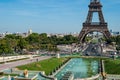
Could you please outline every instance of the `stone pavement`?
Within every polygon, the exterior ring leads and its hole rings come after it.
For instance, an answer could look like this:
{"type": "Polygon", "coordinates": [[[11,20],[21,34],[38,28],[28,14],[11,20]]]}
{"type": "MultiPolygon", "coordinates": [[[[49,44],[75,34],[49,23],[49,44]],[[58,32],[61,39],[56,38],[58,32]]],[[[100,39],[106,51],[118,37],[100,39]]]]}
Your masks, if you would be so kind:
{"type": "Polygon", "coordinates": [[[42,57],[37,57],[30,59],[23,60],[12,62],[1,64],[0,65],[0,71],[5,70],[3,69],[13,68],[17,66],[28,64],[34,62],[41,61],[42,60],[52,58],[49,56],[40,56],[42,57]]]}
{"type": "Polygon", "coordinates": [[[4,56],[0,57],[0,62],[6,62],[7,61],[20,59],[25,58],[31,58],[36,56],[38,55],[21,55],[17,56],[10,56],[2,57],[4,56]]]}

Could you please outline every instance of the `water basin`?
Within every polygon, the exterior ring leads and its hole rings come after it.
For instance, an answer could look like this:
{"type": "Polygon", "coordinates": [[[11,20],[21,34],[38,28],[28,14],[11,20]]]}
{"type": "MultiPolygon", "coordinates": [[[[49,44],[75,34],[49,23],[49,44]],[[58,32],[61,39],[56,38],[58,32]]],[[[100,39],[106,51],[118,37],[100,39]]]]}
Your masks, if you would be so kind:
{"type": "Polygon", "coordinates": [[[54,76],[59,80],[63,77],[61,76],[64,76],[65,73],[69,71],[73,73],[74,75],[74,79],[81,78],[85,78],[93,76],[97,74],[98,72],[98,61],[96,60],[81,58],[75,58],[71,59],[65,67],[61,70],[59,71],[61,72],[59,72],[54,76]]]}

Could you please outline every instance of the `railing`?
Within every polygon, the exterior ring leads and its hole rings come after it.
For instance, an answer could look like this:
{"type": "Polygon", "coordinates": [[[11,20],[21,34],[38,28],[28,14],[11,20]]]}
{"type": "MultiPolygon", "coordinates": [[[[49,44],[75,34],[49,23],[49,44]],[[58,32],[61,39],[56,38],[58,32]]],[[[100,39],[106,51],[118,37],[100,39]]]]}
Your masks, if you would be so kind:
{"type": "Polygon", "coordinates": [[[106,21],[105,23],[97,22],[89,22],[91,23],[86,22],[82,24],[85,25],[107,25],[106,21]]]}
{"type": "Polygon", "coordinates": [[[98,22],[92,22],[91,25],[100,25],[100,23],[98,22]]]}
{"type": "MultiPolygon", "coordinates": [[[[10,73],[15,74],[21,74],[25,71],[23,70],[17,70],[13,68],[14,69],[8,69],[7,71],[7,69],[3,71],[5,74],[12,74],[10,73]]],[[[39,73],[42,73],[42,71],[28,71],[28,73],[37,73],[35,74],[39,73]]]]}

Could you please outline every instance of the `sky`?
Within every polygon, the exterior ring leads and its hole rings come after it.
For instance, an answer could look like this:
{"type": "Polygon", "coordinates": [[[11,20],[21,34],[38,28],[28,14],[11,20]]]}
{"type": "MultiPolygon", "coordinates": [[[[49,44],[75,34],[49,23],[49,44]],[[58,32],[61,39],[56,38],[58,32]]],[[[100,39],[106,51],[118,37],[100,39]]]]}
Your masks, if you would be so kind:
{"type": "MultiPolygon", "coordinates": [[[[76,32],[80,32],[82,28],[82,24],[86,19],[88,11],[88,5],[90,2],[90,0],[0,0],[0,33],[7,32],[5,31],[13,33],[16,32],[26,32],[30,29],[34,30],[33,31],[33,32],[42,33],[57,33],[76,32]]],[[[105,20],[108,24],[108,28],[113,30],[114,31],[120,31],[120,0],[101,0],[101,2],[103,6],[102,10],[104,15],[105,20]]]]}

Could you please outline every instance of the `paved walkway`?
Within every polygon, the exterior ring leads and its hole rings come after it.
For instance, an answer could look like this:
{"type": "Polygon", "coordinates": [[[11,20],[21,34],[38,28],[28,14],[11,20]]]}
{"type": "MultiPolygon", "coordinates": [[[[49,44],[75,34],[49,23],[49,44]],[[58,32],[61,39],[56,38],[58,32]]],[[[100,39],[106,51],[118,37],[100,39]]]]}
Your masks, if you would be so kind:
{"type": "Polygon", "coordinates": [[[120,80],[120,75],[117,75],[107,74],[107,80],[120,80]]]}
{"type": "Polygon", "coordinates": [[[42,56],[40,57],[36,57],[32,59],[21,60],[19,61],[11,62],[3,64],[0,64],[0,71],[5,69],[12,68],[18,66],[23,65],[34,62],[39,61],[46,59],[52,58],[49,56],[42,56]]]}
{"type": "Polygon", "coordinates": [[[6,62],[7,61],[20,59],[27,58],[31,58],[36,56],[38,55],[21,55],[17,56],[6,56],[2,57],[4,56],[0,57],[0,62],[6,62]]]}

